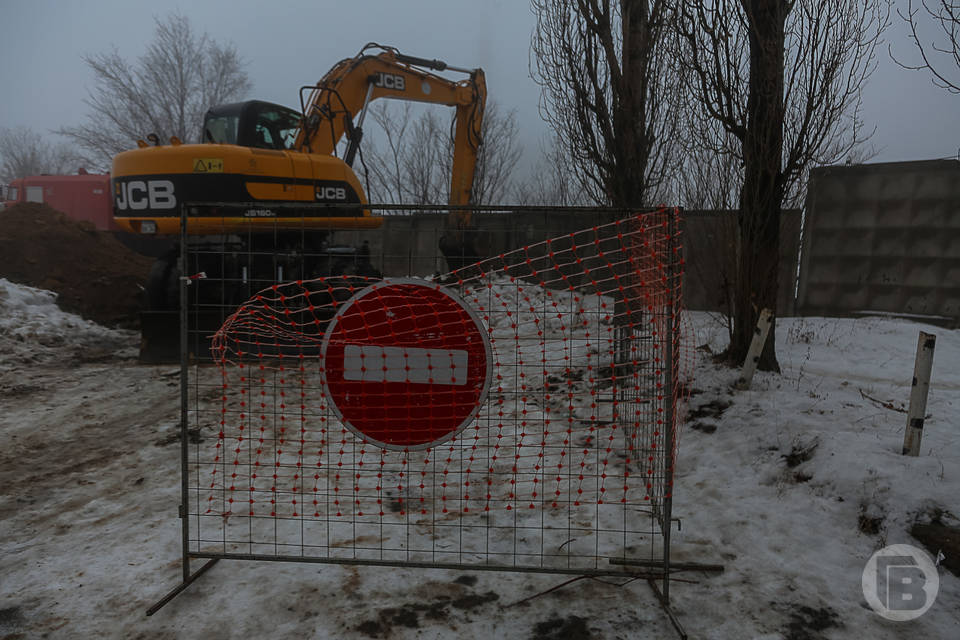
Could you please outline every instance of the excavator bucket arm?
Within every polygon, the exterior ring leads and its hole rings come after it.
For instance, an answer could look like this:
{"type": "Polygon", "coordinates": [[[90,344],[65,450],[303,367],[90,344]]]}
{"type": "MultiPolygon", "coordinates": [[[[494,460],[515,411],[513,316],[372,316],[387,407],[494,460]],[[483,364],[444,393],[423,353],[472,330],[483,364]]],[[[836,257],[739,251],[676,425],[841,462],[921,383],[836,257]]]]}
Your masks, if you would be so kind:
{"type": "Polygon", "coordinates": [[[466,206],[472,203],[471,196],[480,145],[486,93],[485,77],[482,69],[465,69],[451,66],[442,61],[419,58],[402,54],[395,49],[369,45],[356,57],[343,60],[333,67],[316,86],[310,88],[310,95],[303,103],[304,121],[295,146],[307,152],[333,155],[344,134],[358,136],[352,118],[364,111],[371,101],[382,98],[446,105],[456,108],[452,170],[450,178],[449,204],[453,206],[449,213],[445,233],[439,245],[452,271],[478,258],[471,239],[471,212],[466,206]],[[469,77],[455,82],[432,72],[447,70],[465,73],[469,77]],[[377,55],[365,54],[371,48],[382,49],[377,55]]]}

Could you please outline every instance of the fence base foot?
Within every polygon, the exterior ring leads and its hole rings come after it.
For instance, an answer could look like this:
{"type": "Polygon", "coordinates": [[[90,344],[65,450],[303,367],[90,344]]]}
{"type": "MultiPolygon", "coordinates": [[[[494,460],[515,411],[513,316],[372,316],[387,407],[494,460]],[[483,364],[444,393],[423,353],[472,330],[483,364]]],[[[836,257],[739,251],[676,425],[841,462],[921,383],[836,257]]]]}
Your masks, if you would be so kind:
{"type": "Polygon", "coordinates": [[[146,616],[151,616],[168,603],[214,565],[218,562],[218,559],[211,559],[198,570],[192,574],[155,604],[146,611],[146,616]]]}
{"type": "MultiPolygon", "coordinates": [[[[685,571],[700,571],[714,573],[719,573],[725,571],[725,565],[719,564],[709,564],[693,562],[671,562],[669,565],[670,573],[685,571]]],[[[608,562],[613,565],[632,566],[638,566],[658,568],[663,572],[664,566],[663,560],[653,560],[622,558],[609,558],[608,562]]]]}
{"type": "Polygon", "coordinates": [[[687,640],[688,636],[675,613],[671,608],[668,601],[664,596],[661,590],[654,579],[648,579],[647,581],[654,593],[661,606],[667,615],[682,640],[687,640]]]}

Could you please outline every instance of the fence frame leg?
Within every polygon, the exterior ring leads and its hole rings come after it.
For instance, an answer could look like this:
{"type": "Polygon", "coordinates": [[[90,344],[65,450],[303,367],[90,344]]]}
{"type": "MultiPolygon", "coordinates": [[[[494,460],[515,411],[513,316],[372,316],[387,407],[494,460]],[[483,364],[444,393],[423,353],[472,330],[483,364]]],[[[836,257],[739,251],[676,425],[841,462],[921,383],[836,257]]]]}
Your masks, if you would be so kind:
{"type": "MultiPolygon", "coordinates": [[[[191,573],[189,542],[189,493],[188,474],[189,434],[188,436],[189,398],[188,389],[190,364],[188,342],[189,301],[188,288],[191,279],[181,276],[179,286],[180,303],[179,318],[180,364],[180,439],[181,503],[179,507],[179,516],[181,520],[182,582],[147,610],[146,616],[152,616],[218,562],[218,559],[211,559],[196,571],[191,573]]],[[[180,254],[178,265],[181,274],[186,274],[188,270],[187,218],[188,208],[184,202],[180,209],[180,254]]]]}
{"type": "Polygon", "coordinates": [[[177,586],[146,611],[146,616],[151,616],[172,600],[189,586],[220,560],[216,558],[208,561],[202,567],[192,574],[188,576],[177,586]]]}
{"type": "MultiPolygon", "coordinates": [[[[682,640],[687,640],[688,636],[679,619],[676,614],[672,609],[667,598],[663,593],[655,580],[651,578],[647,580],[648,584],[654,593],[658,601],[681,639],[682,640]]],[[[670,579],[668,573],[666,579],[670,579]]]]}

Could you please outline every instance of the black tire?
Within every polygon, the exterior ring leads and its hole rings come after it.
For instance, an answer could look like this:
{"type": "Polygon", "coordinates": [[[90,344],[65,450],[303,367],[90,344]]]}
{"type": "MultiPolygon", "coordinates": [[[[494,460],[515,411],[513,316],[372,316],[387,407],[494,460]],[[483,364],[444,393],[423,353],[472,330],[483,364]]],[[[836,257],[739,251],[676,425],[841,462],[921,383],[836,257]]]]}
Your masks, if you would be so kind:
{"type": "Polygon", "coordinates": [[[146,311],[159,311],[174,310],[179,308],[179,299],[177,257],[176,252],[168,252],[154,262],[148,274],[145,289],[145,297],[146,311]]]}

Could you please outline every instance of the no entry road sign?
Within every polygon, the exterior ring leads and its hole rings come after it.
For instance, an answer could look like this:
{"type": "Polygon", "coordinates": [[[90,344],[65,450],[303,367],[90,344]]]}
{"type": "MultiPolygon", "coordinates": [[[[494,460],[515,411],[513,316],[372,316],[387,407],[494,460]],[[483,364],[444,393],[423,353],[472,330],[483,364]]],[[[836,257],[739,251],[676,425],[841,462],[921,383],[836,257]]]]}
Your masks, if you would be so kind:
{"type": "Polygon", "coordinates": [[[327,328],[321,351],[326,396],[332,408],[344,425],[358,436],[381,447],[395,450],[427,448],[451,439],[473,420],[486,398],[491,383],[492,353],[487,330],[472,310],[451,292],[436,283],[406,278],[393,278],[376,283],[362,290],[342,305],[327,328]]]}

